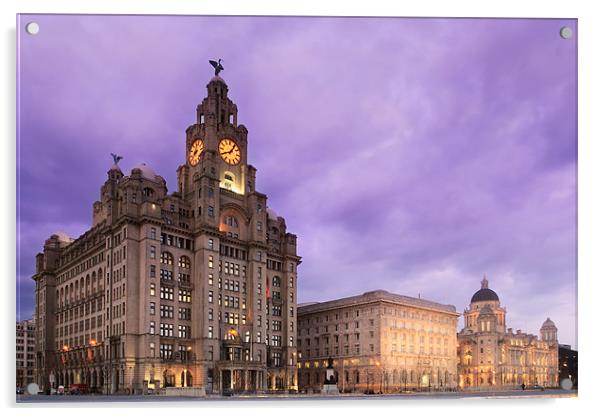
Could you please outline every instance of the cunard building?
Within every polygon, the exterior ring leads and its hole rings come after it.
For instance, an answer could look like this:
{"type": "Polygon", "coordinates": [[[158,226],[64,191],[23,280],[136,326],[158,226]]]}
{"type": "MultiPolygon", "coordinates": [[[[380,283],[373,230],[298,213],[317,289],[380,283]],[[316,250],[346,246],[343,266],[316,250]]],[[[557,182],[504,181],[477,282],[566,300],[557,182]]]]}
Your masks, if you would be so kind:
{"type": "Polygon", "coordinates": [[[488,287],[488,280],[484,277],[481,283],[481,288],[472,296],[469,308],[464,311],[464,327],[458,335],[458,366],[459,386],[464,389],[492,389],[507,388],[514,389],[523,384],[527,387],[536,385],[547,387],[558,385],[558,352],[557,329],[554,323],[548,317],[540,329],[540,337],[507,327],[506,322],[506,309],[500,306],[500,301],[497,293],[488,287]]]}
{"type": "Polygon", "coordinates": [[[457,387],[456,342],[456,330],[458,314],[453,306],[391,293],[383,290],[377,290],[355,296],[323,302],[300,305],[298,316],[299,385],[302,390],[320,391],[325,380],[328,363],[332,360],[335,381],[339,390],[347,392],[361,392],[368,391],[388,393],[406,390],[423,390],[430,389],[447,390],[457,387]]]}
{"type": "Polygon", "coordinates": [[[93,204],[93,223],[91,228],[76,239],[60,234],[49,236],[36,262],[36,379],[42,388],[82,384],[91,390],[107,393],[176,387],[204,392],[282,390],[297,388],[296,323],[297,267],[296,235],[287,232],[285,220],[267,207],[267,196],[255,189],[256,169],[247,161],[248,130],[238,122],[238,108],[229,98],[227,84],[217,75],[207,84],[207,95],[196,109],[196,122],[187,128],[181,144],[183,164],[177,168],[178,190],[169,194],[164,179],[145,163],[135,167],[126,175],[118,165],[120,157],[114,155],[115,164],[107,171],[107,179],[100,189],[100,199],[93,204]]]}

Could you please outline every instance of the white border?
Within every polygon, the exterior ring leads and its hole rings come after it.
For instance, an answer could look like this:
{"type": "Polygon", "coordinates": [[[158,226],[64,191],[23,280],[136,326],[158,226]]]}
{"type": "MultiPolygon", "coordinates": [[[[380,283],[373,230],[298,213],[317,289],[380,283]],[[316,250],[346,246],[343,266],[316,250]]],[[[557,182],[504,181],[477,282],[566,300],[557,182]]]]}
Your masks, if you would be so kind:
{"type": "MultiPolygon", "coordinates": [[[[595,107],[594,100],[600,97],[602,69],[598,43],[602,36],[600,13],[596,10],[594,1],[540,1],[510,0],[500,1],[456,0],[452,1],[438,0],[404,2],[380,0],[339,2],[323,0],[287,1],[235,0],[218,1],[184,0],[176,1],[158,0],[132,1],[106,0],[102,1],[60,0],[5,0],[0,3],[0,19],[3,30],[1,80],[4,96],[0,103],[1,125],[5,128],[1,151],[4,183],[2,189],[5,196],[1,205],[0,228],[4,235],[0,240],[0,249],[5,305],[5,340],[0,346],[5,362],[0,392],[5,407],[13,407],[10,412],[48,411],[48,409],[14,408],[14,391],[15,253],[15,50],[15,13],[193,14],[282,15],[410,16],[475,17],[535,17],[578,18],[579,54],[579,254],[579,302],[580,390],[578,399],[550,400],[476,400],[472,401],[402,402],[300,402],[257,403],[231,410],[247,413],[308,412],[312,407],[332,412],[340,408],[364,412],[372,407],[385,408],[392,412],[462,413],[480,411],[490,414],[514,414],[526,411],[556,414],[587,414],[587,407],[595,405],[601,361],[595,352],[602,344],[596,318],[601,315],[596,303],[601,293],[602,268],[599,261],[601,251],[602,179],[600,107],[595,107]]],[[[54,408],[51,413],[83,413],[81,408],[54,408]]],[[[203,405],[196,411],[225,410],[222,404],[203,405]]],[[[105,413],[107,409],[98,406],[84,410],[86,414],[105,413]]]]}

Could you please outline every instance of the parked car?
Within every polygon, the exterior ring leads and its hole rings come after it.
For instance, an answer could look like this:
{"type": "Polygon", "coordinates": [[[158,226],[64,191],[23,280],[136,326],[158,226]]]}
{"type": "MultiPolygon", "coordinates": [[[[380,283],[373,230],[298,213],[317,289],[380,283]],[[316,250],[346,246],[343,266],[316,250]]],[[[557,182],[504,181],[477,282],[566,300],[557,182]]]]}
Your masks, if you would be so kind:
{"type": "Polygon", "coordinates": [[[75,395],[86,394],[88,393],[89,389],[87,384],[71,384],[69,387],[69,394],[75,395]]]}
{"type": "Polygon", "coordinates": [[[16,393],[17,395],[21,395],[25,393],[25,392],[24,388],[20,387],[17,387],[16,389],[16,393]]]}

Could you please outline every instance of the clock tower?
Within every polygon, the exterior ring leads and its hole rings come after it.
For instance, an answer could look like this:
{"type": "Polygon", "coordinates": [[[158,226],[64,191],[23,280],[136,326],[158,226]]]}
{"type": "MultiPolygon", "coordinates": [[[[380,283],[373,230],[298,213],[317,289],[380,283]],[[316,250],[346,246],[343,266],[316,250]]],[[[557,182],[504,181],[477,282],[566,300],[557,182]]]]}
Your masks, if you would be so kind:
{"type": "Polygon", "coordinates": [[[242,195],[249,192],[253,187],[247,162],[247,131],[246,127],[237,123],[237,107],[228,96],[228,87],[222,78],[218,76],[214,76],[207,85],[207,95],[197,107],[196,112],[196,123],[188,127],[186,131],[185,152],[186,164],[178,168],[180,191],[184,196],[198,189],[198,184],[200,177],[206,175],[215,180],[220,187],[242,195]]]}

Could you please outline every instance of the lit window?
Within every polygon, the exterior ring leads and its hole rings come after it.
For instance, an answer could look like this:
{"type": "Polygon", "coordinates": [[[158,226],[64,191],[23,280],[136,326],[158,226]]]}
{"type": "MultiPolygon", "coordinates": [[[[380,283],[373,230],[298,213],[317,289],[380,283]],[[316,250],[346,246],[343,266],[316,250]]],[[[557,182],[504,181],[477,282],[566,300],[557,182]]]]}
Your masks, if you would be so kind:
{"type": "Polygon", "coordinates": [[[179,267],[189,269],[191,264],[191,262],[189,258],[185,256],[181,256],[179,259],[178,263],[179,267]]]}
{"type": "Polygon", "coordinates": [[[173,264],[173,256],[168,252],[162,252],[161,255],[160,261],[162,264],[166,264],[170,265],[173,264]]]}

